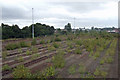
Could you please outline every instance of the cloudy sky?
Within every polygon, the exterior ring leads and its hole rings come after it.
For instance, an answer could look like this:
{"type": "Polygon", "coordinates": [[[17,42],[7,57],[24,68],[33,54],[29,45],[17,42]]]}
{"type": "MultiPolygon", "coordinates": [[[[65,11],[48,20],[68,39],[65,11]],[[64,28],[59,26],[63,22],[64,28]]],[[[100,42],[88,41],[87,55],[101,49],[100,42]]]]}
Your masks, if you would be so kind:
{"type": "Polygon", "coordinates": [[[28,25],[32,24],[32,8],[34,8],[34,23],[40,23],[47,24],[56,28],[64,28],[64,27],[68,22],[71,23],[73,29],[74,23],[74,17],[75,19],[75,27],[78,28],[84,28],[82,27],[91,28],[92,26],[99,27],[110,27],[115,26],[113,27],[118,27],[118,1],[120,0],[62,0],[64,1],[58,0],[0,0],[0,5],[2,9],[2,22],[10,25],[14,24],[18,24],[20,28],[24,27],[25,26],[30,26],[28,25]]]}

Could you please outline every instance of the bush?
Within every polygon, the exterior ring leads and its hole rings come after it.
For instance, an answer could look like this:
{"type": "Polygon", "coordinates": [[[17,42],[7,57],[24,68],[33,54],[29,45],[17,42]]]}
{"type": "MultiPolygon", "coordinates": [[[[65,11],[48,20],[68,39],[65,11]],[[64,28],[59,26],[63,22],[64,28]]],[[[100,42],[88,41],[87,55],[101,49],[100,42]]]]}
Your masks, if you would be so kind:
{"type": "Polygon", "coordinates": [[[34,47],[32,47],[32,53],[37,53],[38,52],[38,48],[34,47]]]}
{"type": "Polygon", "coordinates": [[[78,71],[81,73],[85,73],[86,70],[84,65],[80,64],[79,63],[79,67],[78,71]]]}
{"type": "Polygon", "coordinates": [[[29,69],[25,67],[23,66],[25,65],[21,65],[17,66],[14,70],[12,74],[13,74],[13,78],[30,78],[31,74],[29,69]]]}
{"type": "Polygon", "coordinates": [[[33,53],[31,51],[27,50],[26,53],[27,55],[31,55],[33,53]]]}
{"type": "Polygon", "coordinates": [[[45,42],[46,41],[42,40],[41,39],[40,44],[45,44],[45,42]]]}
{"type": "Polygon", "coordinates": [[[15,43],[10,43],[5,46],[5,49],[9,50],[13,50],[19,48],[26,47],[30,47],[32,45],[28,43],[21,41],[23,42],[15,43]]]}
{"type": "Polygon", "coordinates": [[[8,50],[13,50],[21,47],[20,44],[16,43],[10,43],[8,44],[4,47],[8,50]]]}
{"type": "Polygon", "coordinates": [[[18,59],[18,61],[23,62],[24,60],[24,59],[21,55],[18,59]]]}
{"type": "Polygon", "coordinates": [[[94,75],[98,76],[99,74],[100,76],[100,72],[99,68],[96,68],[95,73],[94,71],[94,75]]]}
{"type": "Polygon", "coordinates": [[[78,48],[75,50],[75,54],[82,54],[81,50],[78,48]]]}
{"type": "Polygon", "coordinates": [[[104,71],[101,71],[101,75],[102,77],[106,77],[108,73],[104,71]]]}
{"type": "Polygon", "coordinates": [[[41,74],[45,77],[44,78],[50,77],[55,75],[55,67],[51,67],[53,66],[46,68],[44,72],[41,74]]]}
{"type": "Polygon", "coordinates": [[[103,61],[102,59],[100,62],[101,65],[105,63],[104,59],[103,61]]]}
{"type": "Polygon", "coordinates": [[[76,40],[76,44],[81,46],[82,45],[82,41],[80,40],[78,40],[77,42],[76,40]]]}
{"type": "Polygon", "coordinates": [[[77,66],[73,65],[69,67],[68,71],[70,74],[74,74],[76,71],[76,67],[77,66]]]}
{"type": "Polygon", "coordinates": [[[5,52],[2,52],[2,58],[5,59],[6,58],[8,54],[7,51],[3,51],[5,52]]]}
{"type": "Polygon", "coordinates": [[[60,47],[59,46],[59,44],[55,43],[53,43],[53,46],[56,48],[60,47]]]}
{"type": "Polygon", "coordinates": [[[36,39],[33,39],[31,43],[32,45],[36,45],[37,43],[36,39]]]}
{"type": "Polygon", "coordinates": [[[57,37],[56,37],[54,41],[61,41],[61,39],[57,37]]]}
{"type": "Polygon", "coordinates": [[[54,67],[59,68],[63,68],[65,64],[65,59],[63,57],[64,53],[61,51],[59,51],[58,54],[57,53],[54,57],[53,55],[52,61],[54,65],[54,67]]]}
{"type": "Polygon", "coordinates": [[[11,68],[6,64],[2,66],[2,70],[4,71],[5,70],[10,70],[11,68]]]}
{"type": "Polygon", "coordinates": [[[113,58],[111,57],[107,57],[109,58],[106,58],[105,62],[108,63],[112,63],[113,62],[113,58]]]}

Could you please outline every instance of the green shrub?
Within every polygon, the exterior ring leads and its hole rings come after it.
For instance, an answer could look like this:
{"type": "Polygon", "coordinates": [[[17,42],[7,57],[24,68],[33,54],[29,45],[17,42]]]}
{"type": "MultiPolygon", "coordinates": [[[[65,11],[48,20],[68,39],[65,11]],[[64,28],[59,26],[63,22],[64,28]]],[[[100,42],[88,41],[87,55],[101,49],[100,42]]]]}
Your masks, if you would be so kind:
{"type": "Polygon", "coordinates": [[[46,68],[42,74],[44,77],[45,78],[50,77],[55,75],[55,67],[49,66],[51,67],[46,68]]]}
{"type": "Polygon", "coordinates": [[[100,62],[101,65],[105,63],[105,60],[102,59],[100,62]]]}
{"type": "Polygon", "coordinates": [[[55,48],[54,46],[48,46],[48,50],[52,51],[56,49],[55,48]]]}
{"type": "Polygon", "coordinates": [[[24,59],[21,55],[18,59],[18,61],[23,62],[24,60],[24,59]]]}
{"type": "Polygon", "coordinates": [[[78,48],[75,50],[75,54],[82,54],[81,50],[78,48]]]}
{"type": "Polygon", "coordinates": [[[112,63],[113,62],[113,58],[111,57],[106,58],[106,61],[104,62],[108,63],[112,63]]]}
{"type": "Polygon", "coordinates": [[[78,71],[81,73],[85,73],[86,69],[84,65],[80,64],[79,63],[79,67],[78,71]]]}
{"type": "Polygon", "coordinates": [[[22,54],[20,53],[22,53],[22,49],[20,47],[18,50],[18,53],[22,54]]]}
{"type": "Polygon", "coordinates": [[[57,37],[56,37],[54,41],[61,41],[61,39],[57,37]]]}
{"type": "Polygon", "coordinates": [[[38,48],[34,47],[32,47],[32,53],[37,53],[38,52],[38,48]]]}
{"type": "Polygon", "coordinates": [[[81,40],[77,40],[76,43],[76,44],[81,46],[82,45],[82,41],[81,40]]]}
{"type": "Polygon", "coordinates": [[[21,65],[17,66],[14,70],[12,74],[13,74],[13,78],[30,78],[31,74],[29,69],[25,67],[23,66],[25,65],[21,65]]]}
{"type": "Polygon", "coordinates": [[[52,61],[54,65],[54,67],[59,68],[63,68],[65,64],[65,59],[63,57],[64,53],[61,51],[59,51],[54,57],[53,55],[52,61]]]}
{"type": "Polygon", "coordinates": [[[2,52],[2,58],[5,59],[6,58],[8,54],[7,51],[3,51],[5,52],[2,52]]]}
{"type": "Polygon", "coordinates": [[[41,39],[40,44],[45,44],[45,42],[46,41],[42,40],[41,39]]]}
{"type": "Polygon", "coordinates": [[[37,43],[36,39],[33,39],[31,43],[32,45],[36,45],[37,43]]]}
{"type": "Polygon", "coordinates": [[[33,54],[32,56],[32,60],[37,58],[41,55],[39,54],[33,54]]]}
{"type": "Polygon", "coordinates": [[[19,43],[21,47],[28,47],[27,43],[22,41],[22,42],[19,43]]]}
{"type": "Polygon", "coordinates": [[[26,53],[27,55],[31,55],[33,53],[31,51],[27,50],[26,53]]]}
{"type": "Polygon", "coordinates": [[[101,71],[101,75],[102,77],[106,77],[108,73],[104,71],[101,71]]]}
{"type": "Polygon", "coordinates": [[[53,46],[56,48],[60,47],[59,46],[59,44],[55,43],[53,43],[53,46]]]}
{"type": "Polygon", "coordinates": [[[76,67],[77,66],[73,65],[68,68],[68,71],[70,74],[74,74],[76,71],[76,67]]]}
{"type": "Polygon", "coordinates": [[[10,43],[8,44],[4,47],[8,50],[13,50],[21,47],[20,44],[16,43],[10,43]]]}
{"type": "Polygon", "coordinates": [[[98,76],[99,74],[100,76],[100,72],[99,68],[96,68],[95,73],[94,71],[94,75],[98,76]]]}
{"type": "Polygon", "coordinates": [[[10,70],[11,68],[6,64],[2,66],[2,70],[4,71],[5,70],[10,70]]]}

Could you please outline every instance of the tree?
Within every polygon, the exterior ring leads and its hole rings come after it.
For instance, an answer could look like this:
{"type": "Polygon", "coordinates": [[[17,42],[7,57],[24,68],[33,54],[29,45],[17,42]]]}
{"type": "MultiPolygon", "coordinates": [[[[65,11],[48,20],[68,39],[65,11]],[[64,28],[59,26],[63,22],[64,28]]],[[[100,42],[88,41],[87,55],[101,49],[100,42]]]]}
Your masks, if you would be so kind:
{"type": "Polygon", "coordinates": [[[66,26],[65,24],[65,28],[63,28],[70,32],[72,29],[71,28],[71,24],[69,22],[66,26]]]}

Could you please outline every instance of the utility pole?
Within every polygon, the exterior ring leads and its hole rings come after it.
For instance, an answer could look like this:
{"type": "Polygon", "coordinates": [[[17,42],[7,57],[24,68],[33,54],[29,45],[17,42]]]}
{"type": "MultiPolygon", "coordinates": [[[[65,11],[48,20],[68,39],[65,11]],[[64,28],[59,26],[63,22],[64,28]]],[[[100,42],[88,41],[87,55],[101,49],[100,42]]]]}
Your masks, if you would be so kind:
{"type": "Polygon", "coordinates": [[[32,37],[34,40],[34,16],[33,12],[35,11],[33,11],[34,9],[33,7],[32,10],[32,37]]]}
{"type": "Polygon", "coordinates": [[[75,16],[74,18],[74,35],[75,33],[75,16]]]}

